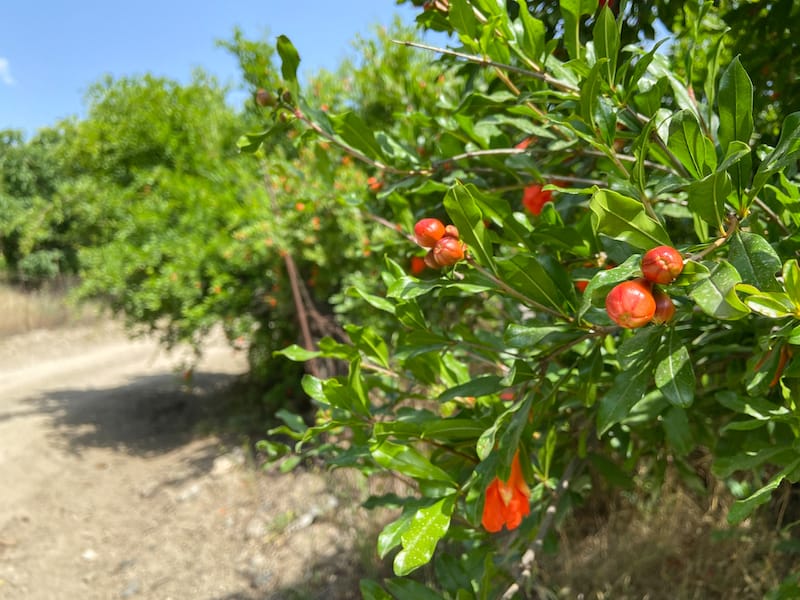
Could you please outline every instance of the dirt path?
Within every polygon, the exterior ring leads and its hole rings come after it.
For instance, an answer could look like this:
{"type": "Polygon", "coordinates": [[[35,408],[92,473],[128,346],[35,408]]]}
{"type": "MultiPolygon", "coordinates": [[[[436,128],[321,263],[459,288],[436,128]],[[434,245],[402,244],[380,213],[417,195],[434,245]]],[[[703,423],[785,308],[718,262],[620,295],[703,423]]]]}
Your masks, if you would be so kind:
{"type": "Polygon", "coordinates": [[[179,376],[188,354],[167,354],[150,340],[128,341],[114,325],[107,324],[52,332],[35,332],[0,340],[0,598],[33,600],[108,599],[117,598],[223,600],[266,598],[357,598],[351,573],[364,546],[350,520],[360,518],[352,509],[343,510],[354,487],[309,473],[265,474],[251,467],[247,448],[227,445],[213,435],[198,435],[198,426],[216,413],[228,386],[245,368],[245,358],[219,342],[210,345],[189,386],[179,376]]]}

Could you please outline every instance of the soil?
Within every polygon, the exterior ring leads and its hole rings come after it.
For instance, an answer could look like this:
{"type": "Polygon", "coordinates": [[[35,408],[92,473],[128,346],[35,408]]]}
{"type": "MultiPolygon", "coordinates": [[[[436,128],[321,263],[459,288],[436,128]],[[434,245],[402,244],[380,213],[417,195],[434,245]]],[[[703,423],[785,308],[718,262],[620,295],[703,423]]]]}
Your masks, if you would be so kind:
{"type": "Polygon", "coordinates": [[[0,339],[0,599],[52,600],[69,599],[205,599],[358,598],[358,574],[371,559],[375,539],[363,536],[362,514],[357,507],[363,483],[305,469],[286,474],[258,469],[246,439],[210,434],[231,398],[232,386],[246,369],[245,356],[219,340],[211,341],[189,380],[182,375],[192,356],[186,351],[166,352],[152,339],[129,340],[115,324],[104,323],[53,331],[37,331],[0,339]]]}

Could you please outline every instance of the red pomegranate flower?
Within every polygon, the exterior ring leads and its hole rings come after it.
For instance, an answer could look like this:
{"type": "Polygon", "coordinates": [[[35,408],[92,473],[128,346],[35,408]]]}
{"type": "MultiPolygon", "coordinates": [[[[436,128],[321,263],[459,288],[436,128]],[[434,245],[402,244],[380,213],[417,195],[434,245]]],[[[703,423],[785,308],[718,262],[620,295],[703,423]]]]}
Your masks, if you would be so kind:
{"type": "Polygon", "coordinates": [[[510,478],[505,482],[495,477],[486,489],[485,500],[482,518],[482,526],[491,533],[499,532],[505,525],[509,531],[520,525],[524,516],[528,515],[530,511],[529,499],[531,492],[523,477],[519,459],[519,454],[517,450],[512,461],[510,478]]]}
{"type": "Polygon", "coordinates": [[[534,215],[538,215],[540,214],[545,203],[552,201],[552,192],[543,190],[541,185],[535,184],[525,188],[523,192],[522,203],[525,209],[534,215]]]}

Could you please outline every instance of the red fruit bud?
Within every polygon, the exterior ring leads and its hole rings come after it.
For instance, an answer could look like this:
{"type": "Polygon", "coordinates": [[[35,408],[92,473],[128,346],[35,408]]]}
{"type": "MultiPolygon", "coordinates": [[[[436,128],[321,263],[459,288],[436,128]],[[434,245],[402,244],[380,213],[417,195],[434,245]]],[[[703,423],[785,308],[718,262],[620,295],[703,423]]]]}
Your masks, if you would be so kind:
{"type": "Polygon", "coordinates": [[[642,279],[623,282],[614,287],[606,297],[606,310],[610,318],[621,327],[628,328],[637,328],[647,324],[652,320],[656,309],[656,304],[648,282],[642,279]]]}
{"type": "Polygon", "coordinates": [[[435,254],[433,250],[430,250],[425,256],[423,260],[425,265],[429,268],[434,269],[438,269],[442,266],[438,264],[435,254]]]}
{"type": "Polygon", "coordinates": [[[589,281],[587,280],[583,279],[581,280],[576,280],[574,284],[577,290],[581,293],[583,293],[588,285],[589,281]]]}
{"type": "Polygon", "coordinates": [[[643,256],[641,264],[642,272],[645,278],[654,283],[665,285],[671,283],[679,276],[682,271],[684,263],[681,255],[675,248],[668,246],[660,246],[650,250],[643,256]]]}
{"type": "Polygon", "coordinates": [[[453,237],[445,236],[438,241],[432,250],[436,263],[441,267],[451,266],[464,259],[464,243],[453,237]]]}
{"type": "Polygon", "coordinates": [[[445,228],[445,236],[449,236],[458,239],[460,238],[458,229],[453,225],[447,225],[445,228]]]}
{"type": "Polygon", "coordinates": [[[263,107],[276,105],[276,100],[275,96],[266,90],[262,89],[258,89],[256,93],[255,100],[258,105],[263,107]]]}
{"type": "Polygon", "coordinates": [[[376,193],[381,190],[383,186],[383,182],[373,176],[368,178],[367,182],[369,190],[376,193]]]}
{"type": "Polygon", "coordinates": [[[425,218],[420,220],[415,224],[414,231],[417,242],[422,246],[428,248],[432,248],[445,234],[445,227],[440,220],[433,218],[425,218]]]}
{"type": "Polygon", "coordinates": [[[653,296],[656,306],[652,322],[656,324],[663,324],[671,321],[676,311],[675,306],[670,296],[666,292],[656,289],[653,292],[653,296]]]}
{"type": "Polygon", "coordinates": [[[422,257],[416,256],[412,256],[410,264],[410,272],[414,275],[418,275],[424,271],[426,267],[426,262],[422,257]]]}

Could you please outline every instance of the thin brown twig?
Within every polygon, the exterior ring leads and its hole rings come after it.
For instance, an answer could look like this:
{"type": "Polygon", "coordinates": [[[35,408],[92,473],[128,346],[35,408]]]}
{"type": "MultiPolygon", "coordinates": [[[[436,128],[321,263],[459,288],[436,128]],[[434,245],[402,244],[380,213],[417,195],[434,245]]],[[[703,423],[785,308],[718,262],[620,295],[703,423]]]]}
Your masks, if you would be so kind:
{"type": "Polygon", "coordinates": [[[701,251],[691,255],[687,256],[685,260],[698,261],[710,254],[725,244],[736,231],[738,231],[739,225],[739,221],[737,216],[734,212],[728,215],[728,228],[724,231],[723,235],[718,238],[706,248],[701,251]]]}
{"type": "Polygon", "coordinates": [[[491,67],[505,71],[541,80],[552,87],[566,92],[575,93],[579,93],[580,89],[544,73],[535,71],[495,61],[479,56],[417,42],[402,40],[391,40],[395,43],[402,45],[431,51],[463,59],[481,66],[491,67]]]}

